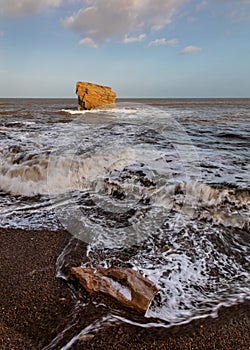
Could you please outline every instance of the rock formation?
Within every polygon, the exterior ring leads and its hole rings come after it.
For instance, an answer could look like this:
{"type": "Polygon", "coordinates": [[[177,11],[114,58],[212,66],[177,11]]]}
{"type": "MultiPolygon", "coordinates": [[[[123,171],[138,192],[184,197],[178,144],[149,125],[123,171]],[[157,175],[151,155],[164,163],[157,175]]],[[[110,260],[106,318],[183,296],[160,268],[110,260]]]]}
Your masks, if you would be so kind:
{"type": "Polygon", "coordinates": [[[112,91],[111,87],[107,87],[99,85],[86,82],[77,82],[76,85],[76,93],[78,96],[78,110],[87,110],[96,108],[101,107],[113,107],[115,103],[116,95],[116,93],[112,91]]]}
{"type": "Polygon", "coordinates": [[[110,296],[115,299],[123,305],[137,311],[145,313],[146,312],[153,297],[158,291],[155,285],[150,281],[142,276],[137,272],[129,268],[113,267],[105,269],[105,268],[98,266],[94,268],[71,267],[71,273],[77,277],[81,285],[89,292],[100,292],[110,296]]]}

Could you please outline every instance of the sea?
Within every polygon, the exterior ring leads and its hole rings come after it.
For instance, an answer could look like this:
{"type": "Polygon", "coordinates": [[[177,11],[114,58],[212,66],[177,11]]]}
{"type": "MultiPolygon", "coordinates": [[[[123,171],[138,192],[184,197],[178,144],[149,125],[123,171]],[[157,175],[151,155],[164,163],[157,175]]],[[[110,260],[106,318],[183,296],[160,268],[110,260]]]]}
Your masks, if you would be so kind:
{"type": "MultiPolygon", "coordinates": [[[[159,291],[151,303],[141,323],[128,313],[112,311],[118,321],[148,327],[169,327],[186,323],[198,318],[216,317],[219,309],[243,302],[250,298],[250,99],[119,99],[114,107],[78,112],[76,99],[0,99],[0,228],[32,230],[67,230],[73,238],[84,242],[87,246],[87,266],[120,266],[133,268],[154,283],[159,291]]],[[[57,263],[57,277],[67,279],[60,267],[66,253],[62,250],[57,263]]],[[[68,246],[67,255],[71,254],[68,246]]]]}

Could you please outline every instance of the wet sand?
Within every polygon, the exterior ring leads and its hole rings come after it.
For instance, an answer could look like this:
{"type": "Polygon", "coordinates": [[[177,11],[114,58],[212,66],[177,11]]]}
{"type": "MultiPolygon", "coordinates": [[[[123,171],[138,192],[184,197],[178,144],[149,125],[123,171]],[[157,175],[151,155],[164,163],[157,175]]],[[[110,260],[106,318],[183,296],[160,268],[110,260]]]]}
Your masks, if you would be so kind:
{"type": "MultiPolygon", "coordinates": [[[[59,334],[67,327],[72,325],[70,329],[64,333],[53,348],[59,350],[84,328],[96,320],[106,316],[113,303],[101,296],[93,298],[76,285],[68,283],[56,277],[56,259],[71,236],[65,232],[7,230],[0,230],[0,277],[1,281],[0,298],[1,319],[0,324],[0,350],[18,350],[43,349],[59,334]],[[97,308],[92,304],[97,300],[106,304],[97,308]],[[74,299],[71,289],[80,298],[74,299]]],[[[196,350],[200,349],[207,350],[217,349],[230,350],[250,350],[250,301],[246,301],[230,308],[222,308],[219,313],[219,317],[194,321],[186,325],[167,329],[148,329],[121,324],[106,325],[98,331],[92,330],[89,334],[73,344],[69,349],[112,349],[141,349],[196,350]]],[[[65,272],[71,266],[78,264],[84,255],[85,245],[74,241],[75,249],[65,265],[65,272]]]]}

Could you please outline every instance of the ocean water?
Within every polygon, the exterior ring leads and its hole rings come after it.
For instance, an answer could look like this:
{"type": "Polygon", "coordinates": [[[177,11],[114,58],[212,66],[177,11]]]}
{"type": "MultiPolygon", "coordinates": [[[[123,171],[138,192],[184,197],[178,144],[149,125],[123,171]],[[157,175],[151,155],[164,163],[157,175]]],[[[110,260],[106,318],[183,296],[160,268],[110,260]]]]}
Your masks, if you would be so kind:
{"type": "MultiPolygon", "coordinates": [[[[77,112],[76,100],[30,99],[0,99],[0,227],[31,229],[66,229],[76,238],[87,243],[88,265],[117,266],[130,266],[155,283],[159,291],[147,311],[142,325],[167,327],[188,322],[196,318],[216,315],[220,307],[233,305],[250,298],[250,163],[250,99],[160,99],[120,100],[114,109],[105,109],[77,112]]],[[[138,324],[131,314],[114,311],[113,316],[123,322],[138,324]]],[[[70,246],[58,258],[58,278],[67,278],[60,269],[65,254],[70,254],[70,246]]]]}

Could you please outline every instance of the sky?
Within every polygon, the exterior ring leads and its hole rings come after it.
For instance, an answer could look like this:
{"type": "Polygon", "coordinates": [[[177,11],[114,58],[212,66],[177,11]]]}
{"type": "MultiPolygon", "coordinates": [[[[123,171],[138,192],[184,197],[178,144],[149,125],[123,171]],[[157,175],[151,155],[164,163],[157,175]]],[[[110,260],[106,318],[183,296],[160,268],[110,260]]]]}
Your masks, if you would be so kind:
{"type": "Polygon", "coordinates": [[[70,98],[75,97],[75,85],[77,81],[86,81],[112,87],[119,97],[161,97],[165,98],[202,97],[250,97],[250,0],[0,0],[0,97],[41,97],[70,98]]]}

